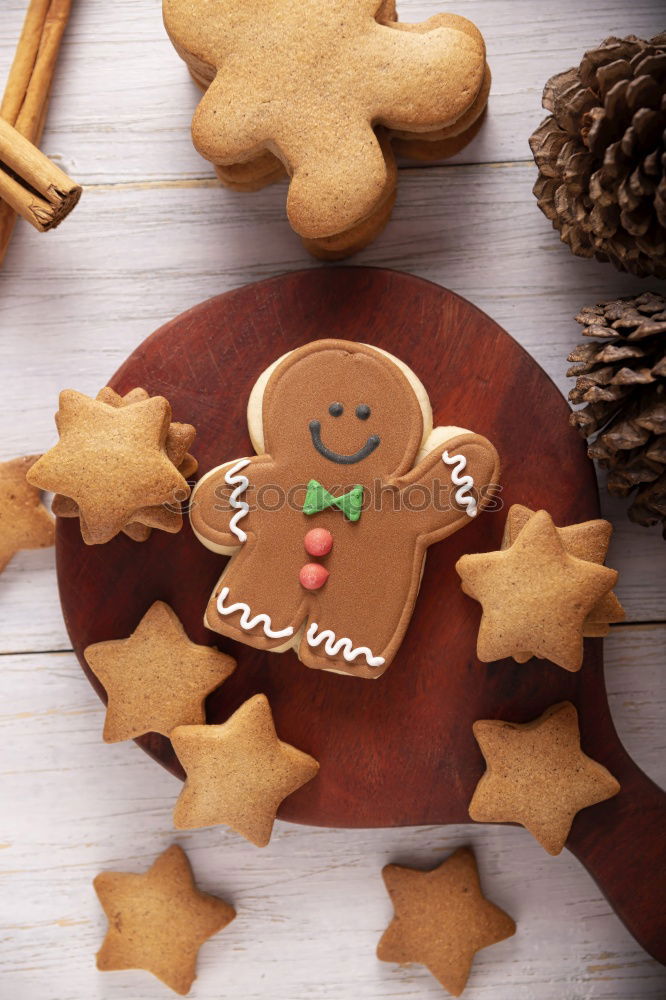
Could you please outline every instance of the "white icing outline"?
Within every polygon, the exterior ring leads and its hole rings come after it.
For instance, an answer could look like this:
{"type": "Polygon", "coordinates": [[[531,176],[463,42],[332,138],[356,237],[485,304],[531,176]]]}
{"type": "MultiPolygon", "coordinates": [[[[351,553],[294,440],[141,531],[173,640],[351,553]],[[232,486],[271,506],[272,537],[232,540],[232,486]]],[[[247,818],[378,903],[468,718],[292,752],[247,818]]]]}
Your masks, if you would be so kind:
{"type": "Polygon", "coordinates": [[[247,534],[238,525],[238,521],[249,513],[249,503],[239,500],[239,496],[249,487],[249,480],[247,476],[237,474],[250,463],[250,459],[245,458],[238,461],[225,473],[224,480],[227,485],[236,487],[232,492],[229,499],[230,506],[237,509],[230,522],[230,530],[243,544],[247,539],[247,534]]]}
{"type": "Polygon", "coordinates": [[[444,451],[442,455],[442,459],[446,464],[455,466],[451,473],[451,477],[453,484],[459,487],[455,494],[455,500],[459,505],[464,507],[467,515],[471,517],[475,517],[478,511],[476,498],[468,494],[470,490],[474,488],[474,481],[471,475],[462,476],[461,474],[466,467],[467,462],[466,457],[460,454],[449,456],[448,451],[444,451]]]}
{"type": "Polygon", "coordinates": [[[240,624],[241,628],[248,631],[261,624],[266,637],[271,639],[282,638],[293,635],[294,631],[293,627],[289,626],[283,629],[273,629],[271,618],[268,614],[262,613],[250,618],[251,608],[245,602],[238,602],[226,607],[224,603],[229,594],[229,587],[222,587],[217,600],[217,609],[220,615],[227,616],[237,611],[241,611],[240,624]]]}
{"type": "Polygon", "coordinates": [[[314,648],[324,641],[324,651],[328,656],[336,657],[341,650],[346,662],[350,663],[357,657],[363,654],[369,666],[376,667],[382,666],[385,662],[384,657],[374,656],[369,648],[362,646],[354,649],[350,638],[337,638],[334,632],[329,629],[322,630],[319,635],[315,635],[319,628],[318,623],[312,622],[307,631],[307,639],[308,645],[314,648]]]}

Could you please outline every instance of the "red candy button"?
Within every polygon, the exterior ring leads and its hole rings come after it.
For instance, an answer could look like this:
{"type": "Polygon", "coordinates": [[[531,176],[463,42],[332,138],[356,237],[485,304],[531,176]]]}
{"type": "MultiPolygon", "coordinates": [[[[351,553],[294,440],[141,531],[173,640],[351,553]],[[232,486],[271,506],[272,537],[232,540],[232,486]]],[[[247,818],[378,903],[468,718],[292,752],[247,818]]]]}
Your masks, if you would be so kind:
{"type": "Polygon", "coordinates": [[[321,588],[325,583],[329,576],[329,572],[323,565],[312,563],[307,563],[299,570],[299,580],[302,586],[309,590],[316,590],[321,588]]]}
{"type": "Polygon", "coordinates": [[[313,528],[306,533],[304,540],[305,549],[309,555],[320,557],[327,555],[331,550],[333,543],[333,536],[329,530],[322,528],[313,528]]]}

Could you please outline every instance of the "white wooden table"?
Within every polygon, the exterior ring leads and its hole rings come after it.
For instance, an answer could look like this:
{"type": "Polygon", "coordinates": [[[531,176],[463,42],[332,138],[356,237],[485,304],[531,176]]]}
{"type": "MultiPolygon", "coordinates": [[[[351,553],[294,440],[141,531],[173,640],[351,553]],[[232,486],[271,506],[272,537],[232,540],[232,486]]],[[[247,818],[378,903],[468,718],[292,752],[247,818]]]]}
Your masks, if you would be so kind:
{"type": "MultiPolygon", "coordinates": [[[[93,959],[105,927],[90,881],[102,869],[141,870],[174,838],[187,848],[202,887],[234,901],[240,915],[230,928],[203,948],[193,997],[203,1000],[355,1000],[441,997],[437,984],[421,969],[405,971],[377,962],[373,948],[391,913],[379,872],[388,860],[432,866],[460,843],[474,844],[488,895],[518,920],[518,936],[478,955],[466,995],[472,1000],[633,1000],[666,996],[665,972],[633,942],[586,873],[567,852],[552,859],[520,828],[481,826],[360,831],[310,829],[279,823],[270,848],[261,851],[219,828],[174,836],[169,819],[178,784],[131,743],[106,747],[101,740],[103,710],[75,660],[60,616],[51,551],[20,554],[0,578],[0,996],[9,1000],[151,1000],[168,992],[146,973],[98,974],[93,959]]],[[[163,32],[158,0],[79,0],[64,42],[43,148],[87,188],[80,206],[58,232],[44,237],[20,224],[0,278],[0,459],[48,448],[54,439],[53,413],[58,391],[68,385],[93,394],[145,336],[174,314],[214,294],[291,268],[314,266],[285,222],[281,187],[244,197],[221,190],[190,144],[189,122],[198,94],[163,32]]],[[[577,62],[582,52],[610,34],[650,36],[664,27],[661,0],[563,0],[546,6],[537,0],[457,0],[448,7],[473,19],[486,36],[494,79],[489,118],[480,136],[448,165],[402,169],[397,209],[385,234],[355,262],[398,267],[447,285],[486,310],[525,346],[565,392],[566,353],[580,338],[572,317],[584,304],[661,284],[618,275],[610,266],[573,259],[537,208],[530,191],[536,174],[526,140],[541,119],[540,94],[547,77],[577,62]]],[[[606,642],[607,683],[615,722],[629,751],[647,773],[664,784],[664,719],[666,647],[666,552],[658,532],[631,526],[619,504],[603,498],[604,511],[617,527],[608,563],[622,571],[618,591],[628,617],[606,642]]],[[[26,0],[0,0],[0,79],[6,72],[21,25],[26,0]]],[[[443,7],[439,0],[401,0],[403,20],[420,20],[443,7]]]]}

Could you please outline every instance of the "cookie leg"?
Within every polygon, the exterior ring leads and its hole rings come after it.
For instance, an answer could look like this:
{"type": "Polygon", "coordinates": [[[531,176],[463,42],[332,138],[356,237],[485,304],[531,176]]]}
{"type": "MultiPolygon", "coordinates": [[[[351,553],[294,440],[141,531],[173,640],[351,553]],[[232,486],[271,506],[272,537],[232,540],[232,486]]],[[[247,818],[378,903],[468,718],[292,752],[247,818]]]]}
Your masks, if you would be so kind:
{"type": "Polygon", "coordinates": [[[293,581],[283,579],[284,575],[272,564],[267,553],[263,561],[256,545],[253,551],[239,553],[228,564],[209,600],[205,616],[206,626],[239,642],[261,649],[283,651],[292,645],[305,615],[305,595],[297,579],[293,581]]]}
{"type": "MultiPolygon", "coordinates": [[[[338,565],[314,600],[299,643],[298,656],[307,667],[372,679],[380,677],[390,665],[400,645],[411,616],[419,586],[419,572],[401,579],[392,577],[389,585],[374,561],[369,559],[362,563],[355,559],[346,573],[343,565],[338,565]]],[[[401,553],[395,534],[391,536],[396,565],[408,565],[418,559],[409,541],[404,539],[409,552],[401,553]]]]}
{"type": "Polygon", "coordinates": [[[356,642],[348,632],[354,631],[359,635],[361,630],[347,630],[339,626],[335,618],[328,622],[309,619],[299,645],[299,657],[306,666],[338,673],[367,678],[379,677],[385,668],[386,658],[368,646],[356,642]]]}
{"type": "Polygon", "coordinates": [[[356,124],[343,121],[330,131],[344,136],[344,149],[318,150],[305,145],[301,148],[284,149],[285,158],[291,165],[292,176],[287,201],[287,212],[292,228],[303,238],[316,239],[333,236],[346,231],[371,215],[385,194],[390,170],[379,140],[370,125],[362,122],[356,124]]]}
{"type": "Polygon", "coordinates": [[[383,230],[389,221],[396,199],[396,192],[393,188],[369,217],[347,231],[336,236],[322,238],[317,240],[302,239],[304,247],[315,257],[322,260],[341,260],[359,252],[369,245],[383,230]]]}
{"type": "Polygon", "coordinates": [[[338,234],[317,239],[301,238],[305,248],[314,256],[323,260],[339,260],[361,251],[373,241],[382,231],[388,222],[396,200],[397,168],[389,138],[384,130],[378,129],[377,134],[385,161],[387,173],[384,192],[372,213],[349,229],[338,234]]]}

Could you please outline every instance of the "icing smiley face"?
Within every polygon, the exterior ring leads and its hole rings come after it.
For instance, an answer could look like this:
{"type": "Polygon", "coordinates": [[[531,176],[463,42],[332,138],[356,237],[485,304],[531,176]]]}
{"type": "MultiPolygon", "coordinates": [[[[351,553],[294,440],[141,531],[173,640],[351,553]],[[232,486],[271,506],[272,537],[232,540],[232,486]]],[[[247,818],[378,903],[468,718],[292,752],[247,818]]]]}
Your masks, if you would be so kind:
{"type": "Polygon", "coordinates": [[[349,480],[366,485],[375,477],[400,473],[410,466],[423,438],[425,422],[421,406],[410,381],[392,360],[379,351],[361,344],[348,344],[341,350],[339,342],[323,341],[315,352],[310,345],[292,352],[276,367],[267,385],[263,402],[263,425],[266,451],[309,470],[307,478],[316,478],[324,483],[335,482],[341,473],[340,467],[349,468],[349,480]]]}
{"type": "MultiPolygon", "coordinates": [[[[322,426],[320,420],[314,419],[309,422],[309,428],[314,448],[324,457],[330,461],[342,465],[353,465],[363,460],[375,450],[381,443],[381,439],[377,434],[373,434],[368,437],[364,445],[352,454],[341,454],[330,449],[322,440],[322,426]]],[[[335,401],[328,408],[329,415],[336,419],[344,416],[345,409],[344,404],[335,401]]],[[[372,412],[367,404],[359,404],[355,411],[356,419],[367,420],[372,412]]]]}

